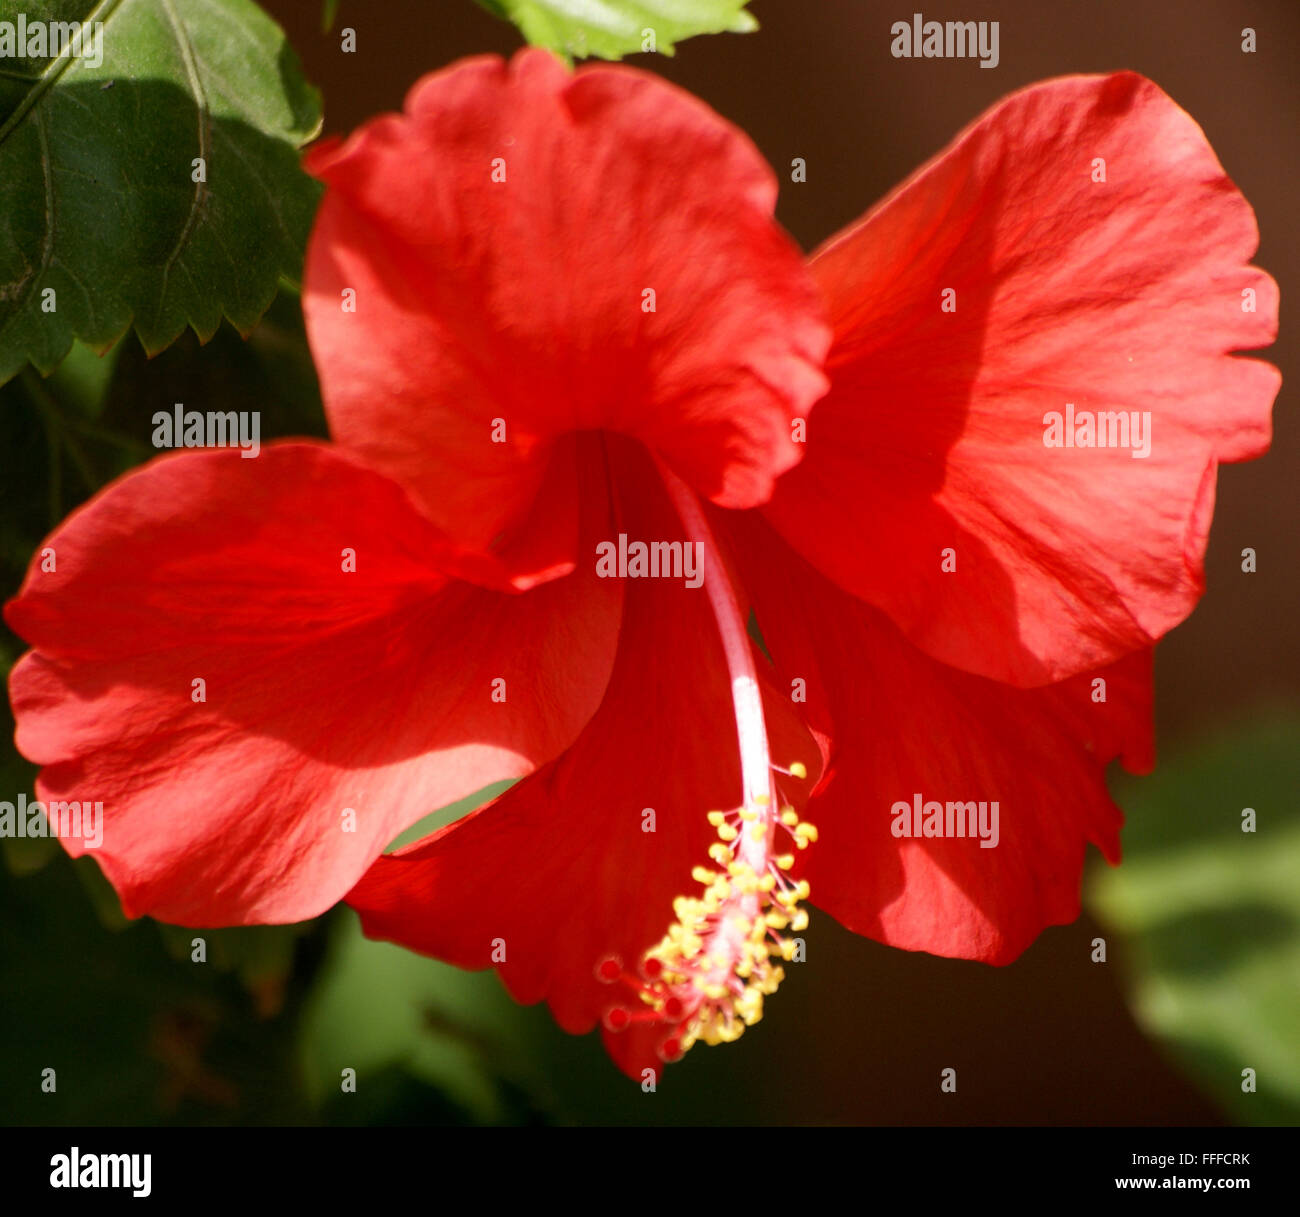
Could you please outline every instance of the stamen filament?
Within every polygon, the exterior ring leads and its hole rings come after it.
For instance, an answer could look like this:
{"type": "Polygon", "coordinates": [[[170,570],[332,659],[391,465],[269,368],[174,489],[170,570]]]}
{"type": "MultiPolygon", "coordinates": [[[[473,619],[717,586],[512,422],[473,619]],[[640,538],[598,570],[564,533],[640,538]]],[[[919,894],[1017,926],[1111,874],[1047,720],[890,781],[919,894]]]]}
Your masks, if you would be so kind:
{"type": "Polygon", "coordinates": [[[672,471],[660,462],[659,468],[670,498],[685,528],[688,540],[699,545],[704,561],[704,584],[718,628],[731,681],[741,763],[745,805],[770,795],[772,783],[765,719],[758,679],[744,618],[711,528],[695,495],[672,471]]]}
{"type": "MultiPolygon", "coordinates": [[[[691,876],[705,888],[702,897],[679,897],[672,903],[676,920],[663,940],[644,955],[640,971],[645,980],[626,974],[616,960],[603,961],[596,974],[605,982],[621,981],[669,1031],[659,1048],[663,1060],[677,1059],[700,1038],[710,1043],[729,1042],[761,1018],[764,996],[773,993],[784,976],[774,959],[792,960],[796,947],[781,931],[804,929],[808,916],[797,904],[808,895],[808,882],[788,876],[798,851],[816,839],[816,830],[780,799],[775,774],[802,780],[808,775],[804,764],[796,760],[787,768],[772,764],[759,680],[744,617],[715,537],[695,494],[660,462],[660,474],[690,542],[703,559],[703,584],[716,622],[729,674],[741,772],[741,801],[734,810],[707,813],[718,837],[707,853],[717,870],[697,865],[691,876]]],[[[612,1031],[645,1020],[646,1010],[635,1014],[616,1005],[605,1020],[612,1031]]]]}

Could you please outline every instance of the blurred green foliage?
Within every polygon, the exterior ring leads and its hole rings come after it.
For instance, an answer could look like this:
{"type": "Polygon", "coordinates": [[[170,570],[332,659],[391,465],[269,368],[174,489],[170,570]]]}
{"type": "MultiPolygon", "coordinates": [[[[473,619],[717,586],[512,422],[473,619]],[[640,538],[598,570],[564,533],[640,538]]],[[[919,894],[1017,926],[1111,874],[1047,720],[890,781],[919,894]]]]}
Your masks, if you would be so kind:
{"type": "Polygon", "coordinates": [[[1161,1040],[1207,1091],[1241,1124],[1299,1124],[1300,1112],[1300,715],[1292,712],[1267,716],[1206,741],[1201,748],[1164,759],[1152,777],[1123,780],[1116,794],[1127,813],[1122,866],[1093,873],[1090,899],[1097,915],[1123,934],[1128,950],[1132,1004],[1141,1025],[1161,1040]],[[1254,1069],[1256,1092],[1243,1092],[1242,1069],[1254,1069]],[[1243,832],[1243,809],[1255,810],[1256,831],[1243,832]]]}

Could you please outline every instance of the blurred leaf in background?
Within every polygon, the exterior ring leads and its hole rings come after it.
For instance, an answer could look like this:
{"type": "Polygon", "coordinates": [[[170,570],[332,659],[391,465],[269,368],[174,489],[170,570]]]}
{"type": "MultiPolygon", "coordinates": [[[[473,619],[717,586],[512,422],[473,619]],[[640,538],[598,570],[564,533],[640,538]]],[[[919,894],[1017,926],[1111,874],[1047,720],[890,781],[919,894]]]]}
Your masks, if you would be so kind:
{"type": "Polygon", "coordinates": [[[514,23],[530,43],[547,47],[568,59],[592,56],[610,59],[650,51],[672,56],[675,43],[699,35],[727,32],[747,33],[758,29],[757,21],[746,9],[747,0],[600,0],[599,4],[586,0],[477,0],[487,10],[514,23]]]}
{"type": "Polygon", "coordinates": [[[188,325],[206,341],[225,318],[247,333],[271,303],[281,278],[297,279],[320,188],[300,168],[298,151],[321,127],[321,97],[306,82],[280,28],[249,0],[126,0],[107,5],[89,0],[0,0],[0,20],[13,21],[21,10],[28,25],[74,22],[82,40],[56,54],[46,41],[28,43],[0,78],[0,384],[30,362],[47,374],[63,361],[75,338],[99,351],[118,341],[132,324],[150,354],[167,347],[188,325]]]}
{"type": "Polygon", "coordinates": [[[329,1122],[351,1123],[399,1120],[403,1104],[413,1116],[438,1122],[533,1123],[547,1119],[534,1097],[545,1090],[538,1062],[530,1060],[523,1033],[536,1013],[515,1005],[492,972],[471,973],[414,954],[398,946],[365,940],[355,913],[342,912],[329,955],[305,1015],[301,1044],[308,1095],[329,1122]],[[342,1070],[357,1070],[356,1097],[342,1091],[342,1070]],[[438,1099],[416,1099],[422,1087],[438,1099]],[[442,1102],[446,1110],[428,1110],[432,1102],[442,1102]]]}
{"type": "MultiPolygon", "coordinates": [[[[0,877],[0,985],[7,997],[0,1019],[0,1090],[6,1097],[0,1124],[530,1124],[554,1120],[556,1108],[533,1037],[539,1022],[558,1035],[544,1011],[516,1006],[492,973],[470,973],[361,937],[357,916],[345,909],[299,925],[193,929],[124,918],[112,889],[90,856],[72,860],[55,846],[40,866],[13,866],[27,842],[5,840],[8,873],[0,877]],[[357,1071],[357,1087],[345,1095],[340,1084],[344,1068],[357,1071]],[[56,1090],[46,1094],[41,1084],[44,1069],[55,1069],[56,1090]]],[[[446,823],[483,795],[434,815],[446,823]]],[[[594,1042],[591,1058],[602,1070],[608,1066],[594,1042]]]]}
{"type": "Polygon", "coordinates": [[[167,950],[159,925],[147,919],[112,928],[95,916],[86,883],[106,884],[92,861],[73,862],[60,851],[55,861],[33,876],[0,876],[0,986],[6,995],[0,1015],[0,1086],[5,1098],[0,1120],[3,1124],[151,1124],[302,1123],[314,1118],[295,1067],[294,1039],[302,995],[315,970],[322,931],[314,927],[269,927],[232,931],[166,931],[187,940],[184,955],[167,950]],[[279,974],[281,999],[274,1013],[238,978],[238,962],[260,952],[292,965],[279,974]],[[188,943],[197,936],[206,940],[208,963],[194,962],[188,943]],[[42,1070],[55,1069],[55,1092],[42,1091],[42,1070]]]}
{"type": "Polygon", "coordinates": [[[1241,1124],[1300,1124],[1300,788],[1300,713],[1275,713],[1212,738],[1201,749],[1163,758],[1152,777],[1122,781],[1116,797],[1126,811],[1123,863],[1117,868],[1095,870],[1090,881],[1091,905],[1098,917],[1124,935],[1131,962],[1131,1001],[1140,1024],[1164,1042],[1199,1084],[1241,1124]],[[1242,1070],[1255,1070],[1257,1092],[1242,1092],[1242,1070]],[[1243,832],[1243,810],[1255,811],[1256,831],[1243,832]]]}

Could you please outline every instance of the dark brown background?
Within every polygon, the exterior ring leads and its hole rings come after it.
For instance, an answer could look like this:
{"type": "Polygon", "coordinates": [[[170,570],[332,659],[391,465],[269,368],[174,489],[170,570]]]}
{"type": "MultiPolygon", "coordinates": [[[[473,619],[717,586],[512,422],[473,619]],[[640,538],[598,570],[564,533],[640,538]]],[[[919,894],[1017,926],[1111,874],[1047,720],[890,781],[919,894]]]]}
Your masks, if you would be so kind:
{"type": "MultiPolygon", "coordinates": [[[[1300,426],[1290,406],[1300,374],[1287,313],[1297,285],[1296,165],[1300,112],[1300,6],[1292,1],[1025,0],[911,4],[855,0],[754,0],[759,34],[698,38],[679,46],[676,57],[635,56],[634,60],[690,89],[747,131],[775,167],[806,158],[808,183],[783,185],[778,216],[807,250],[861,213],[991,103],[1014,88],[1053,75],[1132,68],[1152,78],[1199,121],[1226,168],[1256,209],[1263,240],[1256,260],[1282,284],[1283,334],[1269,356],[1284,372],[1273,451],[1261,462],[1223,469],[1207,567],[1209,590],[1194,616],[1159,649],[1157,699],[1161,744],[1186,739],[1300,694],[1300,554],[1295,523],[1300,516],[1300,426]],[[919,9],[927,19],[999,20],[1001,64],[991,71],[972,60],[896,60],[889,55],[890,25],[919,9]],[[1246,545],[1258,550],[1258,574],[1242,575],[1239,554],[1246,545]],[[1240,31],[1247,24],[1258,31],[1258,52],[1243,54],[1240,31]]],[[[1002,970],[893,951],[854,937],[819,917],[809,944],[817,962],[784,988],[758,1032],[726,1050],[692,1053],[694,1118],[808,1121],[1035,1123],[1195,1123],[1219,1119],[1213,1107],[1170,1070],[1134,1026],[1118,994],[1124,968],[1087,965],[1088,921],[1050,931],[1014,966],[1002,970]],[[950,1064],[959,1070],[960,1094],[939,1096],[937,1071],[950,1064]],[[743,1113],[739,1089],[772,1106],[743,1113]],[[712,1087],[720,1092],[702,1108],[697,1094],[712,1087]]],[[[515,31],[464,0],[342,0],[337,26],[357,30],[357,53],[340,54],[338,32],[323,35],[316,0],[267,0],[326,97],[326,130],[343,133],[380,110],[397,108],[416,77],[470,53],[511,52],[521,43],[515,31]]]]}

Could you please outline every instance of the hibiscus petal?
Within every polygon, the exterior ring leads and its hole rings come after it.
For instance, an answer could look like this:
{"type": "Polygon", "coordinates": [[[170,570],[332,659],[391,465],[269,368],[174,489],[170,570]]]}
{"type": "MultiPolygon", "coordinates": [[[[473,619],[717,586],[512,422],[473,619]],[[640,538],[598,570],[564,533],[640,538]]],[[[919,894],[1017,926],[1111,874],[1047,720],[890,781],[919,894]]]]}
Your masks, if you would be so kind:
{"type": "Polygon", "coordinates": [[[1228,353],[1265,346],[1276,335],[1278,295],[1274,280],[1247,263],[1259,243],[1254,217],[1192,119],[1147,79],[1124,73],[1108,77],[1071,77],[1032,87],[1005,99],[856,225],[829,243],[810,263],[831,310],[836,337],[828,363],[833,389],[810,418],[807,458],[780,482],[769,516],[798,549],[845,588],[884,610],[925,652],[972,672],[1031,686],[1094,668],[1154,641],[1185,617],[1200,596],[1217,463],[1257,457],[1269,443],[1270,407],[1280,382],[1272,365],[1228,353]],[[1149,411],[1150,456],[1130,448],[1048,448],[1045,415],[1079,412],[1149,411]],[[944,290],[954,289],[956,312],[942,311],[944,290]],[[955,551],[955,572],[941,568],[946,548],[955,551]]]}
{"type": "Polygon", "coordinates": [[[1153,764],[1150,651],[1136,653],[1104,669],[1027,691],[951,668],[923,654],[882,614],[824,579],[764,529],[747,526],[741,537],[743,567],[766,638],[781,671],[807,683],[803,710],[822,739],[830,739],[828,764],[807,812],[821,836],[803,860],[814,903],[852,930],[891,946],[1000,964],[1012,961],[1047,927],[1076,919],[1086,842],[1092,841],[1112,863],[1118,861],[1122,814],[1106,793],[1105,766],[1116,755],[1133,771],[1146,772],[1153,764]],[[998,805],[997,844],[986,848],[976,838],[894,836],[896,803],[913,805],[918,794],[923,804],[974,801],[998,805]]]}
{"type": "MultiPolygon", "coordinates": [[[[774,478],[800,458],[790,426],[826,388],[820,365],[830,339],[816,291],[793,245],[772,221],[776,180],[748,139],[705,106],[661,79],[626,67],[589,67],[572,76],[544,50],[525,50],[509,64],[484,56],[427,77],[411,90],[404,115],[379,117],[342,144],[326,144],[308,164],[328,185],[308,252],[304,306],[333,436],[404,482],[434,522],[467,548],[483,549],[510,540],[544,480],[555,436],[574,429],[604,428],[640,438],[705,495],[739,507],[766,500],[774,478]],[[342,292],[356,292],[356,312],[342,310],[342,292]],[[503,421],[505,442],[492,442],[494,419],[503,421]]],[[[564,569],[573,561],[573,536],[554,530],[510,560],[525,579],[564,569]]],[[[547,512],[532,511],[526,525],[547,528],[547,512]]]]}
{"type": "MultiPolygon", "coordinates": [[[[496,965],[510,992],[524,1004],[546,999],[560,1025],[572,1033],[587,1032],[612,1005],[637,1006],[629,990],[597,980],[596,965],[613,956],[629,972],[669,928],[674,897],[699,891],[691,876],[717,838],[706,812],[740,804],[740,774],[730,681],[705,591],[668,578],[628,581],[618,653],[604,702],[567,753],[488,804],[420,842],[376,862],[346,899],[360,912],[366,933],[473,970],[496,965]],[[654,811],[654,832],[644,831],[646,808],[654,811]]],[[[623,525],[633,537],[670,539],[682,532],[646,464],[638,472],[618,460],[611,475],[622,490],[623,525]]],[[[818,770],[815,748],[786,699],[767,698],[769,732],[782,763],[803,759],[814,781],[818,770]]],[[[635,1029],[605,1036],[616,1060],[630,1075],[657,1066],[654,1036],[635,1029]]]]}
{"type": "Polygon", "coordinates": [[[40,799],[103,801],[105,830],[96,855],[129,913],[197,925],[291,921],[316,915],[337,901],[400,831],[430,811],[498,779],[524,775],[566,748],[596,708],[612,666],[620,607],[619,587],[586,572],[519,596],[448,580],[438,566],[447,546],[395,482],[320,444],[268,445],[254,462],[231,450],[167,455],[126,476],[69,518],[47,542],[57,569],[45,572],[40,551],[19,594],[6,608],[6,620],[35,648],[14,668],[10,683],[20,751],[44,767],[36,785],[40,799]],[[506,701],[491,697],[497,677],[505,680],[506,701]],[[344,571],[347,549],[355,552],[355,571],[344,571]],[[194,701],[198,678],[207,700],[194,701]]]}

